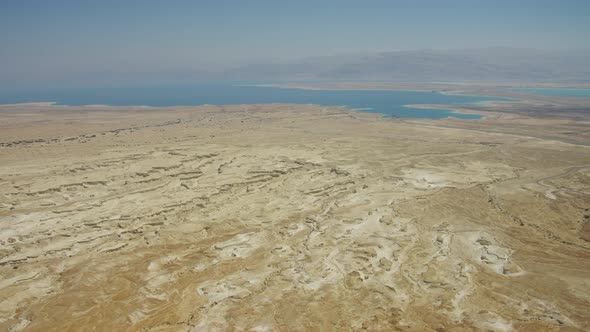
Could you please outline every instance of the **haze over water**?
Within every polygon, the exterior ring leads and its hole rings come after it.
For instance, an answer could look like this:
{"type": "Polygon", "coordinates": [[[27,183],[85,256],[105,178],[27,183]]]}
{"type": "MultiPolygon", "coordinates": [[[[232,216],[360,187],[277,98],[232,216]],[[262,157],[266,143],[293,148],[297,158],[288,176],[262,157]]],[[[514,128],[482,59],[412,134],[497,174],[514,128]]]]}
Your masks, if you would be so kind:
{"type": "Polygon", "coordinates": [[[556,88],[514,88],[513,90],[530,93],[542,95],[552,96],[571,97],[579,97],[590,98],[590,89],[578,89],[556,88]]]}
{"type": "Polygon", "coordinates": [[[281,103],[314,104],[329,106],[344,106],[394,117],[423,118],[437,119],[451,117],[466,119],[477,119],[482,117],[476,114],[463,114],[441,109],[420,109],[405,107],[411,104],[430,104],[455,105],[502,99],[489,97],[447,95],[435,92],[356,90],[310,90],[247,86],[224,84],[209,84],[205,85],[190,85],[108,88],[88,88],[27,91],[0,91],[0,104],[31,102],[54,102],[66,105],[92,105],[96,104],[120,106],[138,105],[147,106],[168,106],[212,104],[216,105],[281,103]]]}

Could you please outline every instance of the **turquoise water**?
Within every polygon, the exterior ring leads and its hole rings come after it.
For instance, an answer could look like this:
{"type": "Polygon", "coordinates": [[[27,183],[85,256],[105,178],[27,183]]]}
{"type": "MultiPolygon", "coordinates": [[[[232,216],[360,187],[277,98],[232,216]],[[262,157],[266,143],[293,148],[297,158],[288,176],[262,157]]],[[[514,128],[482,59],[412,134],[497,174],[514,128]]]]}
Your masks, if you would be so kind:
{"type": "Polygon", "coordinates": [[[513,90],[529,93],[550,96],[555,96],[576,97],[583,97],[590,98],[590,89],[576,89],[554,88],[514,88],[513,90]]]}
{"type": "Polygon", "coordinates": [[[434,104],[461,105],[491,100],[503,100],[498,98],[446,95],[434,92],[361,90],[316,90],[288,89],[268,87],[243,86],[227,84],[199,84],[201,85],[152,86],[108,88],[90,88],[13,91],[0,90],[0,104],[30,102],[55,102],[66,105],[79,105],[98,104],[124,106],[131,105],[166,106],[214,104],[259,104],[278,103],[317,104],[327,106],[344,106],[393,117],[438,119],[450,117],[465,119],[480,119],[481,115],[455,113],[449,110],[429,109],[416,109],[403,106],[410,104],[434,104]]]}

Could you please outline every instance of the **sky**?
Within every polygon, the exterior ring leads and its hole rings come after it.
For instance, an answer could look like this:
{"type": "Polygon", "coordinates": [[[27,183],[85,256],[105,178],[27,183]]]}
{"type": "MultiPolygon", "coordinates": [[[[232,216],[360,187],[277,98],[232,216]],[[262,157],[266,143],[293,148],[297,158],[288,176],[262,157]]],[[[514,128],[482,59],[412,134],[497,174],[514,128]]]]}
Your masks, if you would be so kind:
{"type": "Polygon", "coordinates": [[[161,0],[99,0],[0,0],[0,87],[15,84],[29,85],[71,82],[92,82],[92,77],[101,77],[101,82],[109,77],[130,76],[139,80],[147,73],[163,73],[182,78],[183,72],[216,70],[245,64],[284,61],[313,56],[425,49],[459,49],[503,46],[555,50],[590,49],[590,1],[586,0],[445,0],[367,0],[361,1],[283,0],[161,0]]]}

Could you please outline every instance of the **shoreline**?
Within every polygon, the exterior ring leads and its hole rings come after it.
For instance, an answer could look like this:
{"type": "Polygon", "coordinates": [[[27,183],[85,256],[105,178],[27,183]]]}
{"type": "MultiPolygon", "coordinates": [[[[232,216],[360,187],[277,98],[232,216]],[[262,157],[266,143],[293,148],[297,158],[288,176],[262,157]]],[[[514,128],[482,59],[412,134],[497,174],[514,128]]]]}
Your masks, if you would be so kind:
{"type": "MultiPolygon", "coordinates": [[[[296,106],[313,106],[338,109],[358,114],[371,114],[386,119],[394,118],[395,119],[426,119],[435,121],[445,119],[445,118],[411,117],[404,117],[392,115],[376,111],[370,107],[350,107],[343,105],[298,104],[294,103],[238,104],[232,104],[214,105],[210,104],[194,105],[158,106],[146,106],[142,105],[136,106],[127,105],[123,106],[94,104],[84,105],[63,105],[52,102],[35,102],[31,103],[0,104],[0,113],[5,109],[14,108],[30,108],[49,107],[48,112],[52,109],[70,111],[75,109],[89,111],[95,110],[102,111],[126,111],[149,110],[188,108],[194,108],[211,106],[216,107],[255,106],[289,105],[296,106]]],[[[447,118],[453,118],[459,120],[481,120],[491,116],[485,112],[480,112],[467,110],[463,108],[457,108],[450,105],[446,106],[443,104],[407,104],[409,105],[401,105],[406,108],[445,111],[449,113],[481,115],[481,118],[473,119],[463,118],[448,116],[447,118]]]]}
{"type": "Polygon", "coordinates": [[[507,99],[504,101],[508,102],[525,101],[525,98],[506,97],[505,94],[510,91],[497,91],[496,94],[488,92],[490,91],[483,92],[464,90],[446,90],[413,88],[401,86],[389,87],[365,87],[361,85],[364,83],[353,83],[353,87],[329,87],[313,85],[299,85],[286,83],[288,84],[265,84],[245,85],[243,86],[288,89],[292,89],[316,91],[396,91],[419,92],[427,92],[450,96],[478,97],[485,98],[496,98],[507,99]],[[354,84],[360,84],[357,86],[354,84]]]}
{"type": "MultiPolygon", "coordinates": [[[[448,95],[480,97],[501,98],[526,101],[530,100],[554,98],[573,98],[569,96],[563,96],[547,95],[528,93],[518,89],[539,89],[590,90],[590,84],[585,85],[583,84],[571,86],[569,85],[560,86],[556,84],[543,85],[543,83],[520,84],[509,84],[477,83],[473,84],[448,82],[449,83],[437,82],[391,82],[387,83],[379,82],[333,82],[331,83],[315,83],[301,84],[295,83],[273,84],[255,84],[246,86],[269,87],[287,89],[313,90],[318,91],[401,91],[426,92],[433,92],[448,95]]],[[[575,97],[589,99],[588,97],[575,97]]]]}
{"type": "Polygon", "coordinates": [[[444,111],[448,111],[453,113],[473,115],[477,115],[481,116],[480,118],[470,119],[458,118],[454,118],[460,120],[483,120],[494,115],[488,114],[492,112],[480,112],[473,110],[468,109],[461,107],[454,107],[450,105],[448,107],[442,104],[408,104],[403,107],[418,109],[439,110],[444,111]]]}
{"type": "MultiPolygon", "coordinates": [[[[446,117],[456,117],[453,115],[468,114],[474,114],[481,115],[481,113],[461,111],[457,110],[453,104],[441,104],[431,109],[446,112],[444,115],[428,114],[424,112],[409,113],[402,109],[428,109],[428,107],[415,107],[404,105],[399,105],[395,103],[395,97],[392,97],[391,104],[388,108],[388,104],[378,105],[369,102],[365,103],[360,102],[356,104],[352,101],[348,100],[349,104],[355,104],[355,107],[344,104],[317,104],[318,105],[333,107],[343,107],[354,112],[371,113],[388,118],[392,117],[406,119],[420,118],[439,119],[446,117]]],[[[42,106],[52,106],[57,109],[57,108],[69,106],[81,108],[83,110],[109,109],[128,110],[166,108],[184,108],[208,105],[206,104],[184,104],[159,106],[151,105],[141,105],[91,104],[76,105],[60,104],[56,102],[24,102],[15,104],[6,104],[0,105],[0,107],[19,107],[23,108],[30,107],[36,108],[42,106]]],[[[239,86],[264,87],[278,89],[291,89],[335,91],[341,90],[358,91],[392,91],[392,89],[378,88],[371,87],[367,88],[352,88],[348,89],[317,87],[269,84],[259,84],[255,85],[241,85],[239,86]]],[[[456,90],[436,91],[423,88],[407,88],[394,89],[397,91],[410,91],[429,94],[435,94],[456,97],[475,97],[481,99],[494,99],[498,98],[488,94],[483,95],[460,90],[456,90]]],[[[412,97],[414,104],[420,104],[425,99],[444,99],[446,98],[424,96],[424,99],[420,98],[421,94],[417,97],[412,97]]],[[[254,104],[262,105],[285,104],[280,102],[259,103],[255,101],[256,98],[245,98],[248,99],[254,99],[254,104]]],[[[237,103],[230,103],[224,104],[220,103],[215,105],[220,106],[241,105],[237,103]]],[[[127,101],[134,102],[143,98],[133,98],[127,101]]],[[[321,103],[323,98],[316,98],[316,101],[321,103]]],[[[285,99],[283,98],[263,98],[262,99],[285,99]]],[[[468,119],[457,116],[458,119],[468,120],[468,119]]],[[[303,105],[308,103],[298,103],[296,104],[303,105]]],[[[173,98],[167,102],[174,102],[173,98]]],[[[340,100],[345,103],[345,100],[340,100]]]]}
{"type": "Polygon", "coordinates": [[[274,87],[287,88],[293,88],[313,90],[355,90],[359,89],[382,90],[417,91],[431,91],[437,89],[425,88],[410,88],[407,86],[422,86],[439,87],[443,88],[449,86],[475,88],[491,88],[514,89],[561,89],[584,90],[590,89],[590,83],[517,83],[483,82],[380,82],[364,81],[360,82],[352,81],[332,81],[334,82],[286,83],[254,84],[245,86],[274,87]]]}

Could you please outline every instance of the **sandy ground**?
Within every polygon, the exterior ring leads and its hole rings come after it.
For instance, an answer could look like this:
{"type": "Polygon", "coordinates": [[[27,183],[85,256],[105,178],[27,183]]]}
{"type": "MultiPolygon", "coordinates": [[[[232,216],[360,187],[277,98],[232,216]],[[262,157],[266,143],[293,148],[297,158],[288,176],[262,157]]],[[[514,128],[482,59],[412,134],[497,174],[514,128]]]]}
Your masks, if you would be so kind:
{"type": "Polygon", "coordinates": [[[71,107],[37,104],[0,106],[0,331],[339,331],[590,331],[590,139],[563,132],[588,132],[588,123],[564,119],[494,116],[484,120],[407,121],[382,119],[374,115],[309,105],[261,105],[182,107],[159,109],[135,107],[71,107]]]}

